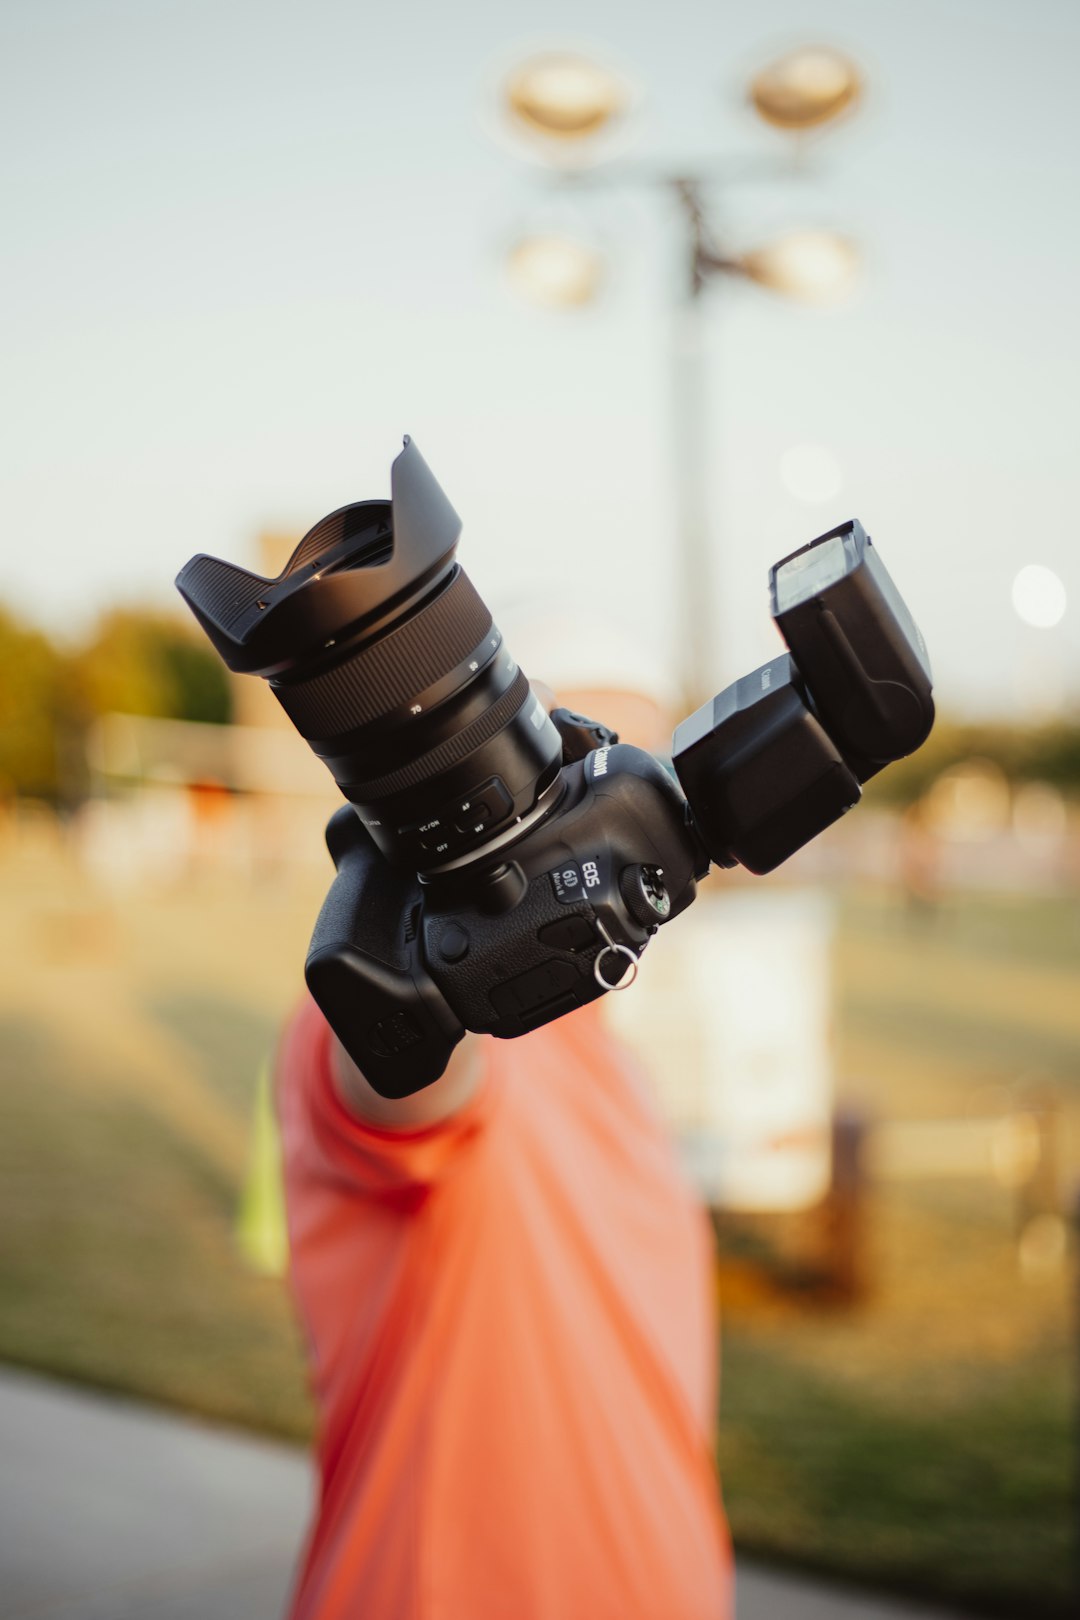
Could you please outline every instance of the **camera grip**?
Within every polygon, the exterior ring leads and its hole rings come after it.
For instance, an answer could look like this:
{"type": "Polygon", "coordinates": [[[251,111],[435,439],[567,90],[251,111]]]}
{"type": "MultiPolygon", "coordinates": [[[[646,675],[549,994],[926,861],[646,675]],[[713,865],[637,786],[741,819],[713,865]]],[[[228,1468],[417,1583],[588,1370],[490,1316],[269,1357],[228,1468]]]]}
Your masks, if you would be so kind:
{"type": "Polygon", "coordinates": [[[419,936],[420,888],[415,877],[392,868],[374,844],[352,807],[345,805],[329,820],[325,839],[338,871],[315,925],[305,967],[307,986],[343,1047],[374,1089],[385,1098],[402,1098],[438,1080],[465,1030],[424,968],[419,936]]]}

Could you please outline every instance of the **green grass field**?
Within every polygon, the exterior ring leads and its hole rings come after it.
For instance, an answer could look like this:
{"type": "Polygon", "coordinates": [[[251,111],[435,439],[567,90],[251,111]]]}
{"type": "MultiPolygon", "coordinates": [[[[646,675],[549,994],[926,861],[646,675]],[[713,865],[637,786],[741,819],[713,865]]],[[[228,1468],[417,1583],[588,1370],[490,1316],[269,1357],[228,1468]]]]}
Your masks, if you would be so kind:
{"type": "MultiPolygon", "coordinates": [[[[234,1242],[238,1190],[245,1176],[256,1071],[293,996],[322,880],[227,887],[210,879],[159,893],[109,897],[93,890],[47,846],[0,862],[6,944],[0,1010],[0,1357],[288,1437],[307,1435],[311,1423],[298,1336],[282,1284],[251,1274],[234,1242]]],[[[1077,1613],[1074,1572],[1077,1343],[1070,1312],[1071,1265],[1020,1273],[1009,1196],[992,1181],[892,1183],[872,1192],[867,1229],[873,1287],[855,1308],[794,1296],[738,1263],[725,1266],[725,1333],[720,1454],[725,1495],[737,1545],[767,1557],[970,1606],[974,1612],[1034,1617],[1077,1613]]],[[[1031,1084],[1056,1086],[1074,1126],[1080,1111],[1080,921],[1073,901],[950,899],[935,918],[910,918],[893,896],[857,894],[845,901],[837,958],[837,1044],[843,1093],[880,1120],[994,1112],[1031,1084]]]]}

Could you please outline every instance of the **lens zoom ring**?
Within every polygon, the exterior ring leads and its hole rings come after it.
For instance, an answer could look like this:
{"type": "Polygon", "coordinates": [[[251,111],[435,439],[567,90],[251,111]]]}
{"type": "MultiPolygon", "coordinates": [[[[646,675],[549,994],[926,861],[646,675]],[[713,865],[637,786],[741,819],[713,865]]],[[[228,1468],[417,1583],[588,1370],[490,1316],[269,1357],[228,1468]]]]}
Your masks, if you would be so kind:
{"type": "Polygon", "coordinates": [[[515,715],[530,695],[528,678],[519,670],[510,687],[495,703],[468,726],[410,764],[371,781],[342,783],[342,787],[352,801],[359,804],[374,803],[431,779],[458,763],[497,734],[515,715]]]}
{"type": "Polygon", "coordinates": [[[437,599],[387,635],[331,669],[302,682],[270,684],[293,724],[307,740],[326,741],[382,717],[444,676],[473,651],[492,626],[491,614],[461,570],[437,599]]]}

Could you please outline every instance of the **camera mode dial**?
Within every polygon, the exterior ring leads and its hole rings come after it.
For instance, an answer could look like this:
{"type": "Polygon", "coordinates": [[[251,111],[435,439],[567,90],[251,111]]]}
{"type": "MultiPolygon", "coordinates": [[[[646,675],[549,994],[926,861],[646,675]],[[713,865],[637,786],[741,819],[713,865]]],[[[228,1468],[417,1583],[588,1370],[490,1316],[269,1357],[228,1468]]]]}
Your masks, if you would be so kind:
{"type": "Polygon", "coordinates": [[[635,922],[644,927],[654,929],[669,916],[671,908],[671,899],[663,880],[663,872],[661,868],[651,865],[637,865],[624,868],[620,880],[620,892],[629,912],[635,922]]]}

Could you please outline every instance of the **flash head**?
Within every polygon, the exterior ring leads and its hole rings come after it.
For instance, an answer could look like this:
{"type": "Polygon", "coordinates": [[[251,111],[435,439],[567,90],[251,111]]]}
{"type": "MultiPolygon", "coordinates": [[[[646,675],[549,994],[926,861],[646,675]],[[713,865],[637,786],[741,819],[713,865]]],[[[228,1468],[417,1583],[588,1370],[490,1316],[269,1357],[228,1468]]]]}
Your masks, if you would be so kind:
{"type": "Polygon", "coordinates": [[[693,813],[695,827],[711,859],[721,866],[741,864],[754,873],[768,873],[858,802],[862,784],[891,761],[907,756],[927,738],[934,718],[929,662],[923,637],[861,524],[854,519],[824,534],[772,567],[769,578],[771,613],[790,651],[728,687],[676,728],[672,761],[693,813]]]}
{"type": "Polygon", "coordinates": [[[769,571],[771,613],[813,698],[813,708],[862,782],[888,763],[912,753],[928,736],[934,720],[930,663],[922,634],[860,522],[851,519],[785,558],[769,571]]]}

